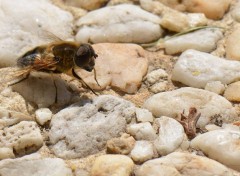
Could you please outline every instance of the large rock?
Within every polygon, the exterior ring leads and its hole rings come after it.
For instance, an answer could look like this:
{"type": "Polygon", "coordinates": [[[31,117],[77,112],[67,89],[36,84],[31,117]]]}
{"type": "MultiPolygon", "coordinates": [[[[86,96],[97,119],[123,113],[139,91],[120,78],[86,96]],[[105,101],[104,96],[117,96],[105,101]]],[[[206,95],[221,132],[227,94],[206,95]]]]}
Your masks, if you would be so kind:
{"type": "Polygon", "coordinates": [[[0,47],[0,66],[6,66],[15,65],[16,59],[35,46],[48,43],[50,38],[46,39],[46,35],[42,36],[42,33],[46,33],[48,31],[64,39],[71,37],[72,25],[73,18],[71,14],[62,10],[56,6],[52,5],[49,0],[34,0],[30,1],[26,0],[16,0],[14,1],[2,0],[0,8],[0,47]]]}
{"type": "Polygon", "coordinates": [[[174,67],[172,74],[172,80],[177,81],[192,87],[200,88],[204,88],[208,82],[216,81],[220,81],[224,84],[228,84],[233,82],[238,79],[240,79],[240,63],[237,61],[231,61],[206,53],[190,49],[182,53],[174,67]]]}
{"type": "Polygon", "coordinates": [[[78,32],[76,36],[76,40],[80,42],[90,42],[97,43],[109,42],[140,43],[146,43],[154,41],[160,38],[162,34],[162,30],[160,26],[160,18],[148,12],[143,10],[137,6],[133,5],[125,4],[121,5],[106,7],[90,12],[86,15],[77,21],[77,25],[79,28],[78,32]]]}
{"type": "Polygon", "coordinates": [[[157,176],[161,175],[168,176],[201,176],[208,176],[212,175],[221,176],[233,176],[233,174],[231,170],[230,170],[225,166],[213,160],[209,159],[205,157],[199,156],[193,154],[185,153],[175,152],[173,153],[168,155],[164,157],[158,158],[160,159],[155,159],[145,162],[136,172],[136,176],[157,176]]]}
{"type": "Polygon", "coordinates": [[[54,153],[58,156],[64,158],[73,158],[84,157],[89,155],[94,154],[104,149],[106,143],[109,139],[120,136],[120,133],[124,132],[126,127],[127,122],[135,115],[135,106],[131,103],[127,101],[113,96],[108,95],[104,95],[98,97],[94,99],[92,103],[87,103],[83,106],[74,105],[70,107],[64,109],[58,113],[54,115],[50,124],[51,128],[49,134],[50,141],[52,145],[51,147],[54,153]]]}
{"type": "Polygon", "coordinates": [[[212,1],[206,0],[184,0],[183,3],[185,6],[187,11],[192,12],[204,13],[206,16],[207,17],[211,19],[218,20],[222,18],[227,10],[228,10],[229,6],[230,6],[231,0],[210,0],[212,1]]]}
{"type": "Polygon", "coordinates": [[[236,131],[228,130],[224,129],[226,130],[214,130],[200,135],[195,138],[191,141],[191,146],[194,148],[202,151],[210,158],[220,162],[227,166],[236,170],[240,171],[240,164],[239,166],[240,160],[240,130],[236,131]]]}
{"type": "Polygon", "coordinates": [[[220,119],[226,122],[233,122],[237,117],[236,112],[231,103],[223,97],[214,93],[205,90],[187,87],[186,88],[182,88],[168,92],[160,93],[154,95],[145,101],[144,107],[153,113],[156,117],[165,116],[175,118],[179,118],[179,116],[183,111],[188,112],[190,107],[194,107],[201,113],[201,117],[198,121],[198,126],[203,127],[211,121],[214,116],[218,115],[220,119]]]}
{"type": "Polygon", "coordinates": [[[12,126],[4,128],[5,129],[0,130],[0,159],[7,158],[11,157],[11,158],[24,155],[27,154],[37,151],[43,144],[43,138],[41,135],[40,130],[35,122],[27,121],[24,121],[12,126]],[[6,150],[9,154],[7,155],[5,154],[6,150]]]}
{"type": "Polygon", "coordinates": [[[17,159],[8,159],[1,161],[0,162],[0,175],[3,176],[20,176],[18,175],[25,176],[73,176],[71,169],[67,167],[67,166],[63,160],[58,158],[42,158],[38,155],[35,154],[17,159]]]}
{"type": "Polygon", "coordinates": [[[220,40],[223,36],[223,34],[221,30],[220,29],[212,28],[210,29],[206,29],[200,30],[190,33],[176,37],[171,38],[165,41],[164,44],[165,49],[167,54],[175,54],[180,53],[188,49],[193,49],[204,52],[210,52],[214,50],[216,48],[218,40],[220,40]]]}
{"type": "Polygon", "coordinates": [[[77,72],[84,80],[91,87],[98,90],[103,89],[109,86],[128,93],[135,93],[138,89],[140,87],[143,76],[147,73],[148,65],[148,61],[144,54],[145,54],[143,48],[137,45],[133,44],[110,44],[107,43],[103,44],[97,44],[93,45],[94,48],[99,57],[96,60],[95,67],[97,75],[97,79],[101,87],[98,86],[94,78],[94,74],[86,71],[82,69],[77,71],[77,72]]]}

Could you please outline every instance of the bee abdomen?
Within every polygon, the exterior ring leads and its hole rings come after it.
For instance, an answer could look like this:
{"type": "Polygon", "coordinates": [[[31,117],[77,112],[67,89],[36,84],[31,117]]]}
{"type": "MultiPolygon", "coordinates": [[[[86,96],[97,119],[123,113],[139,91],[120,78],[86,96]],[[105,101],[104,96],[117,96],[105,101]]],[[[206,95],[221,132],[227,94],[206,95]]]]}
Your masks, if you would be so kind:
{"type": "Polygon", "coordinates": [[[40,57],[40,54],[38,53],[34,53],[36,54],[25,55],[17,60],[17,66],[21,67],[25,67],[28,66],[33,65],[36,59],[40,57]]]}

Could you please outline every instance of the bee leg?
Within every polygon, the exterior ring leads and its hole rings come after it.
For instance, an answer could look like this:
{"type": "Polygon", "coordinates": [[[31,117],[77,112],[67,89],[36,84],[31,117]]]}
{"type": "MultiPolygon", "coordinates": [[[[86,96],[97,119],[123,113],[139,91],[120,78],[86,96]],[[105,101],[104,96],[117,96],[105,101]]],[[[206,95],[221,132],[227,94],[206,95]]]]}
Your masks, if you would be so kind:
{"type": "Polygon", "coordinates": [[[73,76],[80,80],[82,84],[84,84],[87,88],[91,90],[92,92],[93,93],[98,96],[98,95],[86,82],[79,76],[75,73],[74,69],[72,69],[72,72],[73,76]]]}
{"type": "Polygon", "coordinates": [[[57,86],[52,72],[51,75],[55,89],[56,90],[55,97],[55,103],[59,102],[58,101],[58,95],[57,86]]]}
{"type": "Polygon", "coordinates": [[[97,80],[96,71],[95,67],[93,70],[94,70],[94,78],[96,82],[98,85],[98,86],[102,87],[101,86],[97,80]]]}

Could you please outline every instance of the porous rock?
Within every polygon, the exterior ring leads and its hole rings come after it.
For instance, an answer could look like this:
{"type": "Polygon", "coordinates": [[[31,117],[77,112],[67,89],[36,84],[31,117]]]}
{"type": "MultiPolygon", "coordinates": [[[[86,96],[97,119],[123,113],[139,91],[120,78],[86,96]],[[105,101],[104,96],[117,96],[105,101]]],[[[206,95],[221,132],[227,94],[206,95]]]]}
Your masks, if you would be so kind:
{"type": "Polygon", "coordinates": [[[170,176],[174,175],[177,176],[187,176],[192,175],[190,176],[208,175],[229,176],[233,176],[233,172],[230,170],[225,166],[219,163],[218,162],[205,157],[194,155],[196,154],[185,153],[179,152],[175,152],[163,157],[156,159],[150,160],[141,165],[139,169],[135,172],[136,176],[157,176],[161,175],[170,176]]]}
{"type": "Polygon", "coordinates": [[[239,166],[240,160],[240,149],[239,151],[240,145],[240,130],[236,131],[225,129],[221,129],[219,130],[215,130],[202,134],[199,135],[191,141],[191,146],[194,148],[202,151],[210,158],[220,162],[225,165],[236,170],[240,171],[240,164],[239,166]]]}
{"type": "Polygon", "coordinates": [[[71,169],[67,167],[67,166],[63,160],[58,158],[41,158],[39,154],[35,154],[31,155],[16,159],[8,159],[1,161],[0,162],[0,175],[3,176],[19,176],[19,174],[22,176],[28,176],[32,175],[37,176],[73,176],[71,169]]]}
{"type": "Polygon", "coordinates": [[[123,4],[119,5],[106,7],[90,12],[86,15],[78,20],[76,24],[79,28],[78,32],[76,36],[76,40],[80,42],[85,42],[102,43],[107,42],[118,43],[122,42],[127,43],[146,43],[151,42],[158,39],[162,34],[162,30],[160,26],[160,18],[142,9],[137,6],[128,4],[123,4]]]}
{"type": "Polygon", "coordinates": [[[204,88],[208,82],[217,81],[219,81],[224,84],[228,84],[233,82],[238,79],[240,79],[240,73],[239,71],[240,67],[240,63],[237,61],[232,61],[221,58],[218,57],[207,53],[198,51],[196,50],[189,49],[182,53],[180,56],[173,69],[172,76],[172,80],[177,81],[189,86],[199,88],[204,88]]]}
{"type": "Polygon", "coordinates": [[[94,72],[88,72],[82,69],[76,71],[84,80],[88,85],[94,89],[99,90],[103,89],[109,86],[118,90],[129,93],[135,93],[138,89],[140,87],[143,76],[147,73],[148,65],[148,61],[145,56],[145,52],[141,46],[134,44],[119,44],[107,43],[103,44],[97,44],[93,45],[95,52],[99,55],[95,62],[95,67],[97,76],[97,80],[100,85],[99,87],[94,78],[94,72]]]}
{"type": "Polygon", "coordinates": [[[76,104],[62,110],[53,116],[50,124],[51,128],[49,134],[51,144],[51,148],[54,153],[58,156],[64,158],[75,158],[84,157],[89,155],[94,154],[104,149],[107,141],[108,140],[115,137],[119,137],[125,130],[127,122],[135,115],[135,106],[131,103],[127,101],[113,96],[107,95],[103,95],[93,99],[92,103],[87,103],[83,106],[76,104]]]}
{"type": "Polygon", "coordinates": [[[71,38],[73,16],[71,14],[51,4],[49,0],[34,0],[30,1],[26,0],[16,0],[14,1],[2,0],[0,8],[0,26],[2,26],[0,30],[0,47],[0,67],[7,66],[16,65],[16,59],[34,47],[39,45],[48,43],[50,38],[51,37],[46,37],[49,32],[63,39],[71,38]]]}
{"type": "Polygon", "coordinates": [[[190,107],[195,107],[201,114],[201,116],[197,123],[197,126],[203,127],[207,124],[212,120],[214,120],[214,116],[218,115],[220,119],[224,122],[233,122],[237,117],[236,111],[230,102],[223,97],[214,93],[205,90],[194,88],[188,87],[184,87],[186,88],[181,88],[176,90],[155,94],[145,101],[144,106],[147,109],[152,112],[155,117],[166,116],[174,118],[178,118],[183,111],[188,112],[190,107]]]}
{"type": "MultiPolygon", "coordinates": [[[[37,125],[36,122],[27,121],[23,121],[13,126],[12,126],[4,128],[5,129],[0,130],[0,148],[9,148],[9,153],[11,149],[12,153],[14,153],[14,157],[21,156],[37,151],[43,144],[43,139],[41,135],[40,130],[37,125]]],[[[5,150],[1,150],[2,153],[5,150]]],[[[1,156],[0,156],[1,159],[3,157],[1,156]]]]}

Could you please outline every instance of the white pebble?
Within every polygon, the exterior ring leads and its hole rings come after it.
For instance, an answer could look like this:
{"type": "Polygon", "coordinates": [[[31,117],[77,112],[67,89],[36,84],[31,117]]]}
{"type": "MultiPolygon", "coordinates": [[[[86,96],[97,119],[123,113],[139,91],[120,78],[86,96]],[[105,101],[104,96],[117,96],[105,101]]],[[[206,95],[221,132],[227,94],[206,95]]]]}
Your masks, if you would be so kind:
{"type": "Polygon", "coordinates": [[[213,81],[208,83],[207,83],[205,87],[205,90],[207,90],[215,93],[220,95],[223,94],[223,93],[225,89],[225,85],[223,84],[219,81],[213,81]]]}
{"type": "Polygon", "coordinates": [[[152,113],[148,110],[146,109],[136,108],[136,117],[138,122],[153,122],[153,117],[152,113]]]}
{"type": "Polygon", "coordinates": [[[51,120],[53,114],[52,113],[50,109],[46,108],[41,108],[39,109],[35,112],[36,116],[36,121],[41,125],[43,125],[47,122],[51,120]]]}
{"type": "Polygon", "coordinates": [[[132,151],[131,150],[131,155],[132,159],[136,162],[143,162],[148,160],[152,158],[154,154],[153,150],[153,146],[151,142],[147,141],[136,141],[135,145],[132,151]]]}

